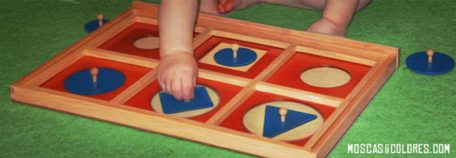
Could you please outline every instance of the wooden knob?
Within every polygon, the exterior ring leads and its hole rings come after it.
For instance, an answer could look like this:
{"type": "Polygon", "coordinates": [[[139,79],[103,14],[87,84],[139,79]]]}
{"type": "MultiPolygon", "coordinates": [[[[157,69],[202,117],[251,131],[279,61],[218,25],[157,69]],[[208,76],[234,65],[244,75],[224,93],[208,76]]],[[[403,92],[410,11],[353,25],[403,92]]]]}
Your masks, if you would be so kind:
{"type": "Polygon", "coordinates": [[[232,45],[233,57],[234,58],[236,59],[237,58],[238,50],[240,46],[237,44],[235,43],[232,45]]]}
{"type": "Polygon", "coordinates": [[[432,63],[433,59],[434,52],[430,47],[427,51],[428,61],[428,63],[432,63]]]}
{"type": "Polygon", "coordinates": [[[283,124],[286,120],[285,121],[287,113],[288,110],[286,108],[282,107],[279,109],[279,113],[281,117],[281,121],[283,124]]]}
{"type": "Polygon", "coordinates": [[[100,28],[103,24],[103,22],[104,16],[102,14],[98,14],[97,17],[98,23],[100,28]]]}
{"type": "Polygon", "coordinates": [[[97,81],[99,71],[98,68],[91,68],[90,71],[91,76],[92,74],[92,79],[93,83],[96,83],[97,81]]]}

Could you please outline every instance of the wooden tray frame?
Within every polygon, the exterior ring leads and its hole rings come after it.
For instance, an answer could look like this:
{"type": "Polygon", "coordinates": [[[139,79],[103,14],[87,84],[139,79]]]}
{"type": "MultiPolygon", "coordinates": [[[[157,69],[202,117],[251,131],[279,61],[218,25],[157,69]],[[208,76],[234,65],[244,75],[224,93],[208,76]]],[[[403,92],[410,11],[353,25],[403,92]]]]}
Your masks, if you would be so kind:
{"type": "Polygon", "coordinates": [[[71,46],[11,86],[11,98],[15,101],[110,122],[144,130],[186,139],[206,144],[250,154],[266,157],[325,157],[348,129],[372,98],[398,66],[398,49],[391,47],[351,40],[342,38],[291,30],[201,13],[198,18],[196,31],[201,33],[195,39],[194,46],[197,47],[213,35],[233,38],[285,49],[266,69],[253,79],[248,79],[211,71],[200,69],[199,77],[244,87],[240,92],[212,117],[207,122],[199,122],[181,118],[175,118],[152,112],[124,105],[127,101],[156,78],[156,69],[152,70],[112,100],[108,101],[57,91],[40,87],[40,85],[82,57],[90,56],[154,69],[158,64],[158,60],[141,57],[101,49],[97,48],[118,33],[135,22],[157,24],[158,6],[141,2],[133,2],[132,7],[102,27],[71,46]],[[301,100],[313,102],[335,107],[336,109],[323,125],[310,139],[304,146],[298,146],[287,143],[221,127],[217,125],[255,91],[260,91],[278,94],[301,100]],[[304,52],[371,66],[370,70],[346,98],[333,97],[265,82],[271,75],[295,53],[304,52]]]}

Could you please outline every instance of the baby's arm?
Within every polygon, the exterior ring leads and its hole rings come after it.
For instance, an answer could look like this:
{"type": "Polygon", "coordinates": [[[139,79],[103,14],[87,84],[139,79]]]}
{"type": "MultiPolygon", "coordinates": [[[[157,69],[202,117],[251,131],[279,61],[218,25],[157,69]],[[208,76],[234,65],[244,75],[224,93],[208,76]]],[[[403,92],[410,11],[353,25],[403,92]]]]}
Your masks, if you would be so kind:
{"type": "Polygon", "coordinates": [[[158,80],[162,89],[170,93],[177,99],[191,100],[193,97],[193,90],[196,82],[197,70],[197,64],[193,56],[193,33],[198,6],[198,0],[162,0],[160,7],[159,16],[160,46],[160,63],[158,69],[158,80]]]}

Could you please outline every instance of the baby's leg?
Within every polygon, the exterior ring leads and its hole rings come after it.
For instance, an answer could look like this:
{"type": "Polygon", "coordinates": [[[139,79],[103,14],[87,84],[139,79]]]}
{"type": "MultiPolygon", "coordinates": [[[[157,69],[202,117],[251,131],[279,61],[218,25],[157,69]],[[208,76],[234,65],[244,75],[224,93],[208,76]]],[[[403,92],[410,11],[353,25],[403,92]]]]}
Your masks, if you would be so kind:
{"type": "MultiPolygon", "coordinates": [[[[288,6],[301,8],[308,9],[322,10],[326,7],[325,6],[327,0],[217,0],[218,2],[218,11],[221,13],[227,13],[233,10],[241,9],[249,6],[253,4],[262,3],[279,4],[288,6]]],[[[358,7],[358,11],[359,10],[363,8],[369,4],[370,0],[360,0],[358,7]]],[[[344,1],[346,0],[341,0],[344,1]]]]}
{"type": "Polygon", "coordinates": [[[318,9],[323,9],[323,13],[322,17],[311,25],[308,29],[309,32],[312,32],[326,34],[341,36],[345,35],[346,31],[352,20],[353,15],[358,11],[362,9],[367,6],[370,2],[370,0],[325,0],[327,1],[323,4],[314,3],[317,10],[318,9]]]}
{"type": "MultiPolygon", "coordinates": [[[[264,0],[264,2],[274,4],[279,4],[288,6],[301,8],[308,9],[322,10],[325,8],[327,1],[332,1],[330,0],[264,0]]],[[[369,4],[371,0],[359,0],[358,7],[357,5],[357,10],[360,10],[365,7],[369,4]]],[[[351,0],[338,0],[343,2],[346,1],[353,1],[351,0]]]]}
{"type": "Polygon", "coordinates": [[[217,5],[217,9],[219,13],[227,13],[231,11],[236,9],[240,9],[257,3],[264,3],[279,4],[294,7],[309,9],[322,10],[323,14],[322,18],[313,23],[308,29],[308,31],[318,33],[336,35],[340,36],[344,36],[347,28],[350,23],[355,12],[361,10],[369,4],[371,0],[218,0],[218,4],[213,5],[217,5]]]}
{"type": "Polygon", "coordinates": [[[281,4],[284,5],[308,9],[322,10],[323,14],[321,18],[312,24],[308,29],[309,32],[334,35],[340,36],[344,36],[354,14],[365,7],[369,4],[371,0],[268,0],[267,3],[281,4]]]}

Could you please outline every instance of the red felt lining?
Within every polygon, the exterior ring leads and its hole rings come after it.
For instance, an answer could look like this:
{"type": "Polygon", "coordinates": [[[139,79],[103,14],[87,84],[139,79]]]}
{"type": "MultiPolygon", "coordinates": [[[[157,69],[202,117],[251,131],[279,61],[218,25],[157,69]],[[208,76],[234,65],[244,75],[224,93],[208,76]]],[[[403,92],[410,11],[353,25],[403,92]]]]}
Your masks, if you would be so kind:
{"type": "MultiPolygon", "coordinates": [[[[291,101],[301,103],[309,106],[317,110],[322,116],[324,120],[328,119],[330,115],[334,112],[335,108],[328,106],[323,105],[309,102],[306,102],[290,98],[269,93],[256,91],[234,111],[226,118],[220,123],[220,126],[240,131],[250,133],[243,124],[243,118],[245,114],[252,108],[256,106],[267,102],[278,101],[291,101]]],[[[310,139],[310,135],[309,137],[295,141],[291,141],[287,142],[295,145],[302,146],[310,139]]]]}
{"type": "Polygon", "coordinates": [[[211,70],[228,74],[249,78],[254,78],[266,68],[284,49],[263,45],[242,41],[228,38],[213,36],[206,41],[200,46],[195,50],[195,55],[198,60],[208,53],[220,43],[224,42],[227,43],[237,43],[241,45],[266,51],[266,54],[249,69],[248,71],[244,72],[221,67],[200,62],[198,63],[200,68],[211,70]]]}
{"type": "Polygon", "coordinates": [[[89,68],[98,67],[105,67],[117,70],[121,72],[125,75],[126,79],[124,84],[116,90],[106,93],[95,95],[88,96],[91,97],[106,100],[110,100],[119,94],[132,84],[152,69],[143,67],[126,64],[112,61],[88,56],[85,56],[80,59],[41,85],[40,86],[42,87],[60,91],[67,92],[64,87],[64,80],[70,75],[78,71],[89,68]]]}
{"type": "Polygon", "coordinates": [[[318,93],[342,98],[346,97],[365,75],[369,71],[371,67],[346,61],[334,59],[303,53],[298,52],[267,80],[269,82],[285,86],[296,88],[318,93]],[[351,75],[351,80],[346,84],[338,87],[330,88],[321,88],[312,86],[307,84],[300,79],[301,73],[308,69],[315,68],[315,67],[326,66],[338,68],[343,69],[351,75]]]}
{"type": "MultiPolygon", "coordinates": [[[[214,109],[207,113],[200,115],[188,118],[189,119],[202,122],[206,121],[211,117],[219,110],[232,98],[243,88],[236,86],[227,84],[206,79],[198,78],[197,83],[208,86],[214,89],[219,94],[220,98],[221,96],[219,105],[214,109]]],[[[151,107],[150,103],[154,95],[162,89],[159,86],[158,81],[154,81],[129,100],[126,105],[150,111],[155,111],[151,107]]]]}

